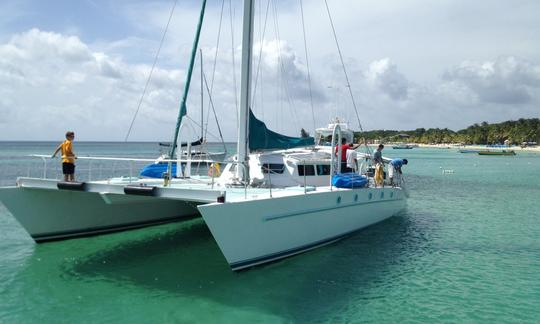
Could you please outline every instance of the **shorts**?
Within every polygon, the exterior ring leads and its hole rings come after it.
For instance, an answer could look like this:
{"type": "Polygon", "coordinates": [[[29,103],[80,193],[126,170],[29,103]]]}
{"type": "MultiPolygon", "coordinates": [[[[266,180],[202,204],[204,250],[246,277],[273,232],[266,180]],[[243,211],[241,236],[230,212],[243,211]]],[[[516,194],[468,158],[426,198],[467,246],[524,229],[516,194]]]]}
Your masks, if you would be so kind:
{"type": "Polygon", "coordinates": [[[341,173],[347,173],[352,172],[352,169],[348,168],[347,166],[347,162],[345,161],[341,161],[340,168],[341,173]]]}
{"type": "Polygon", "coordinates": [[[62,162],[62,170],[64,175],[70,175],[74,174],[75,170],[75,165],[72,163],[68,163],[64,162],[63,164],[62,162]]]}

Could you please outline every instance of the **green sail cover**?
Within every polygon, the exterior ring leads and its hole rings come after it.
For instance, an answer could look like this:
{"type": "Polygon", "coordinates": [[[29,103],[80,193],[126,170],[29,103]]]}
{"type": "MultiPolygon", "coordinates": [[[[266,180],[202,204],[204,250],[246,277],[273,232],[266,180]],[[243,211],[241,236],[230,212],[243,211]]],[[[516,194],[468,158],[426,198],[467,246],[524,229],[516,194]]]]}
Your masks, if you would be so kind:
{"type": "Polygon", "coordinates": [[[255,117],[250,108],[249,113],[250,113],[249,126],[249,149],[252,150],[275,149],[287,149],[296,147],[309,146],[314,145],[314,137],[309,137],[305,138],[291,137],[280,134],[270,130],[266,127],[265,123],[255,117]]]}

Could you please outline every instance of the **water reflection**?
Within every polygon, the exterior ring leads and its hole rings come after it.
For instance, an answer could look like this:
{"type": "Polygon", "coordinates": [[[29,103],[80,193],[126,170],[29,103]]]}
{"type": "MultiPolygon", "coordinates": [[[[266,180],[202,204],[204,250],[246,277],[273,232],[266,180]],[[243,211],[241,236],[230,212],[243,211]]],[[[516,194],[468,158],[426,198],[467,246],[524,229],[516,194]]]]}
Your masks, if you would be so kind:
{"type": "Polygon", "coordinates": [[[76,264],[66,263],[63,270],[66,275],[76,278],[91,277],[133,284],[164,293],[207,298],[228,306],[254,308],[294,320],[316,321],[333,315],[332,309],[347,303],[350,294],[369,294],[370,289],[385,284],[391,284],[396,268],[425,252],[429,241],[428,234],[430,224],[417,215],[412,223],[410,214],[404,213],[362,231],[338,243],[291,258],[238,273],[231,271],[204,222],[200,219],[181,224],[172,230],[122,244],[90,254],[76,264]]]}

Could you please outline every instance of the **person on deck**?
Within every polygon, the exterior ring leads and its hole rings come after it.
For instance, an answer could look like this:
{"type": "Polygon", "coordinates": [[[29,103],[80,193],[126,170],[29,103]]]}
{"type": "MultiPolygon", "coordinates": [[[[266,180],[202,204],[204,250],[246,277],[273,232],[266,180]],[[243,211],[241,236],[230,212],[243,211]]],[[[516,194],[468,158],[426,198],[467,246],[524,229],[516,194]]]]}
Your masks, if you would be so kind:
{"type": "Polygon", "coordinates": [[[373,164],[376,165],[377,163],[384,164],[384,162],[382,156],[382,150],[384,149],[384,145],[380,143],[376,151],[374,152],[373,157],[373,164]]]}
{"type": "Polygon", "coordinates": [[[375,167],[374,181],[376,186],[383,186],[384,182],[384,161],[382,157],[382,150],[384,149],[384,145],[380,143],[376,151],[374,152],[373,157],[373,164],[375,167]]]}
{"type": "Polygon", "coordinates": [[[393,186],[400,186],[401,184],[401,179],[402,171],[401,169],[403,165],[407,165],[409,160],[405,159],[394,159],[390,162],[388,170],[390,181],[390,185],[393,186]]]}
{"type": "Polygon", "coordinates": [[[55,158],[56,155],[60,150],[62,154],[62,169],[64,176],[64,181],[69,182],[75,181],[75,175],[74,177],[75,169],[75,165],[74,163],[76,158],[77,158],[73,152],[73,147],[72,143],[74,139],[75,135],[73,131],[67,131],[65,137],[66,135],[66,140],[58,146],[51,157],[51,158],[55,158]]]}
{"type": "Polygon", "coordinates": [[[346,152],[346,157],[347,167],[350,171],[348,172],[353,172],[357,173],[358,164],[357,159],[357,154],[356,150],[352,149],[348,149],[346,152]]]}
{"type": "MultiPolygon", "coordinates": [[[[347,163],[347,151],[350,150],[355,150],[360,144],[355,145],[347,143],[347,139],[346,138],[342,138],[341,143],[341,147],[340,168],[340,172],[343,173],[352,172],[352,169],[348,168],[347,163]]],[[[335,150],[335,155],[337,156],[339,151],[339,147],[337,144],[335,150]]]]}

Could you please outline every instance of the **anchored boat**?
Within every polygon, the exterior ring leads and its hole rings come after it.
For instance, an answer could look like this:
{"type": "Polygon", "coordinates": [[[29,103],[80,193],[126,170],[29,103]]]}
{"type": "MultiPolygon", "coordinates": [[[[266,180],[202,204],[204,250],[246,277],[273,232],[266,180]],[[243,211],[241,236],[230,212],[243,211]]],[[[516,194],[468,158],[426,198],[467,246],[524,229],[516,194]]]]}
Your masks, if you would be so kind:
{"type": "MultiPolygon", "coordinates": [[[[400,183],[388,187],[377,187],[369,176],[362,174],[351,176],[352,181],[340,182],[339,162],[334,151],[337,144],[337,156],[342,157],[341,139],[348,134],[342,131],[340,123],[332,124],[329,145],[316,145],[313,138],[297,138],[285,136],[269,130],[263,122],[257,119],[250,109],[251,101],[253,17],[253,0],[244,0],[241,82],[241,94],[237,154],[234,161],[226,166],[221,176],[202,179],[192,178],[168,179],[141,179],[92,181],[84,183],[66,183],[48,179],[19,178],[16,187],[0,189],[0,199],[14,216],[37,242],[94,234],[180,219],[195,214],[201,214],[231,268],[237,270],[283,258],[334,242],[370,225],[380,222],[398,213],[406,207],[407,192],[400,183]],[[333,181],[346,184],[334,185],[333,181]]],[[[186,112],[185,101],[189,88],[189,80],[206,4],[203,0],[199,23],[177,125],[169,157],[174,157],[179,127],[186,112]]],[[[368,152],[360,156],[359,161],[369,156],[368,152]]],[[[173,160],[169,161],[169,176],[173,160]]]]}
{"type": "Polygon", "coordinates": [[[413,146],[408,144],[398,144],[391,147],[394,149],[413,149],[413,146]]]}
{"type": "Polygon", "coordinates": [[[513,150],[485,150],[483,151],[479,151],[478,153],[479,155],[498,156],[511,156],[516,155],[515,151],[513,150]]]}

